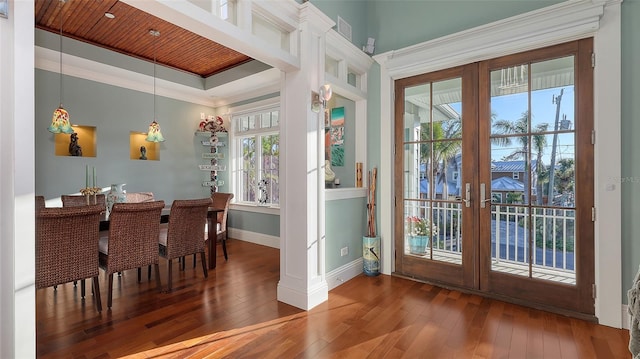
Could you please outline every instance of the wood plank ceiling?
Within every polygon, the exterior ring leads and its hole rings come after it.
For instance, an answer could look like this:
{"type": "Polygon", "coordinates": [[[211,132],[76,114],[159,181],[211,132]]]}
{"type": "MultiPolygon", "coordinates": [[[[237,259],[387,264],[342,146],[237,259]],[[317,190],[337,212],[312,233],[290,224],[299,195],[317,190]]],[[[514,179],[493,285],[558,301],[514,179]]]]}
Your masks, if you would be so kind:
{"type": "Polygon", "coordinates": [[[62,21],[62,32],[64,36],[134,57],[153,62],[155,54],[158,64],[187,72],[205,78],[252,60],[247,56],[153,16],[117,0],[67,0],[63,2],[59,0],[35,0],[35,20],[36,28],[60,34],[60,25],[62,21]],[[160,37],[153,37],[149,32],[152,28],[160,32],[160,37]],[[107,18],[104,13],[112,13],[116,18],[107,18]]]}

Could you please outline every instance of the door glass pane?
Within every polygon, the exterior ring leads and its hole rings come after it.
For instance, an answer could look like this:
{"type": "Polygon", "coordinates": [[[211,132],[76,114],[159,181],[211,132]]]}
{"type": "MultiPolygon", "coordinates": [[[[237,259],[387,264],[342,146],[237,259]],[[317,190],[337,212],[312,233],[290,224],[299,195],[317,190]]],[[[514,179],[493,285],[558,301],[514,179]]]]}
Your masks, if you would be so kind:
{"type": "Polygon", "coordinates": [[[462,209],[460,196],[462,176],[462,115],[461,111],[462,91],[462,82],[460,77],[411,87],[405,90],[404,137],[404,226],[404,254],[412,256],[462,265],[462,209]]]}
{"type": "Polygon", "coordinates": [[[405,99],[404,104],[405,108],[404,115],[404,136],[405,142],[424,140],[429,140],[429,136],[428,127],[430,123],[430,118],[431,114],[430,84],[424,84],[405,89],[405,99]]]}
{"type": "Polygon", "coordinates": [[[411,143],[405,144],[404,159],[404,197],[408,199],[427,199],[433,191],[430,190],[430,180],[431,174],[430,165],[431,161],[430,156],[430,143],[411,143]]]}
{"type": "Polygon", "coordinates": [[[572,55],[568,57],[498,69],[491,72],[491,138],[492,256],[492,270],[575,285],[575,169],[575,132],[574,59],[572,55]]]}

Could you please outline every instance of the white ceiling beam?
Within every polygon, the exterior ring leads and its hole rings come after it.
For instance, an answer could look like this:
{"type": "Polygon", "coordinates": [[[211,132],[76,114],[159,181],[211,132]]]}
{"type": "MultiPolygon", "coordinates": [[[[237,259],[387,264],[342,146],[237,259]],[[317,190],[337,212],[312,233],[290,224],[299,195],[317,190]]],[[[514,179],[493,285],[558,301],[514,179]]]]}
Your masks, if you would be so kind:
{"type": "Polygon", "coordinates": [[[300,66],[299,58],[282,49],[275,47],[258,37],[224,20],[185,0],[121,0],[122,2],[204,37],[276,68],[286,72],[298,70],[300,66]]]}

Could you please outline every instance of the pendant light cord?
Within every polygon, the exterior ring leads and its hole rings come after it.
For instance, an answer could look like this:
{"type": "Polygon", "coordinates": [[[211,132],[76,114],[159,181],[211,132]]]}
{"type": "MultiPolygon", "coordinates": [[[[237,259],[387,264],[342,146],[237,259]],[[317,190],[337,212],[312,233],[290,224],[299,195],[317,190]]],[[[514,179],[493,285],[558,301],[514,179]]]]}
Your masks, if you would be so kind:
{"type": "Polygon", "coordinates": [[[150,29],[148,33],[156,38],[153,41],[154,60],[153,73],[153,108],[154,116],[153,120],[155,123],[156,119],[156,77],[157,55],[157,39],[160,35],[159,31],[154,29],[150,29]]]}
{"type": "Polygon", "coordinates": [[[62,106],[63,100],[63,86],[62,82],[63,82],[62,59],[62,39],[63,33],[62,29],[63,27],[63,23],[62,10],[65,3],[65,0],[59,0],[60,6],[59,22],[60,27],[59,46],[59,58],[60,56],[59,63],[60,69],[59,73],[60,75],[60,89],[59,93],[60,101],[60,107],[64,107],[62,106]]]}
{"type": "Polygon", "coordinates": [[[155,35],[156,39],[154,39],[154,70],[153,74],[154,80],[154,97],[154,116],[153,121],[156,121],[156,66],[157,58],[156,60],[157,53],[157,36],[159,35],[155,35]]]}

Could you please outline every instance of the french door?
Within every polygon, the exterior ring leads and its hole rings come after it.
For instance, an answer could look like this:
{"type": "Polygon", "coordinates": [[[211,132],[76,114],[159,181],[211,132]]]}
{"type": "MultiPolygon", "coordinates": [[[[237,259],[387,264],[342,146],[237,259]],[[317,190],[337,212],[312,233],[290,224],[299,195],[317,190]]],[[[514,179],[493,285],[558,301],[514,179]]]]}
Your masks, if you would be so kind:
{"type": "Polygon", "coordinates": [[[395,222],[396,274],[478,291],[530,305],[590,315],[594,313],[592,289],[594,279],[593,172],[593,99],[592,38],[498,58],[398,80],[395,85],[395,166],[396,199],[395,222]]]}

